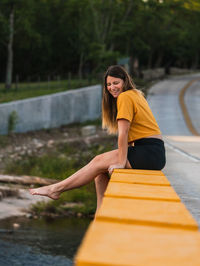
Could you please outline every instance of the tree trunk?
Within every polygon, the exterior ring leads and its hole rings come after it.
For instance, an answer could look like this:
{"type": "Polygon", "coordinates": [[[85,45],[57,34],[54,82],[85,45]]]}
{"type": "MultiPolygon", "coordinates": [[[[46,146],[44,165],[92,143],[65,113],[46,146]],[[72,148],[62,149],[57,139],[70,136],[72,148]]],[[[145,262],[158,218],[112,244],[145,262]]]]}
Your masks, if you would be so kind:
{"type": "Polygon", "coordinates": [[[83,75],[82,69],[83,67],[83,52],[81,52],[79,63],[78,71],[78,75],[79,79],[82,79],[83,75]]]}
{"type": "Polygon", "coordinates": [[[10,89],[12,84],[12,80],[13,64],[13,46],[14,28],[14,8],[12,7],[11,9],[9,21],[9,28],[10,32],[9,32],[8,49],[7,67],[6,72],[6,83],[5,85],[6,89],[10,89]]]}

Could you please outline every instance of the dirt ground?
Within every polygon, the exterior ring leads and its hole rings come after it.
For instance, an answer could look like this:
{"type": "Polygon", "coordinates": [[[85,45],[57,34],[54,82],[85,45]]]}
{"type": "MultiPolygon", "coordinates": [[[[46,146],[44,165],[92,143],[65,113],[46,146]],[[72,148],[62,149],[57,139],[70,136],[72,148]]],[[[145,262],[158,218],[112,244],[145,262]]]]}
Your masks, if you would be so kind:
{"type": "Polygon", "coordinates": [[[106,143],[115,143],[117,137],[113,136],[110,136],[102,129],[100,125],[94,126],[88,134],[84,135],[82,130],[87,126],[76,125],[71,126],[65,126],[58,128],[17,134],[13,134],[8,136],[0,136],[0,174],[2,182],[0,180],[0,206],[1,204],[0,219],[1,219],[13,216],[29,215],[28,211],[31,205],[37,202],[46,199],[38,197],[32,197],[28,191],[28,187],[32,184],[26,185],[21,184],[21,181],[17,183],[17,180],[23,179],[27,181],[26,179],[31,179],[27,176],[19,177],[5,175],[5,167],[8,162],[17,161],[27,155],[34,155],[41,156],[47,153],[53,152],[56,148],[58,144],[66,143],[70,143],[78,145],[85,144],[89,145],[95,143],[102,143],[102,145],[106,145],[106,143]],[[12,179],[16,181],[14,182],[8,181],[12,179]]]}
{"type": "Polygon", "coordinates": [[[26,155],[35,155],[40,156],[46,153],[53,151],[57,144],[63,143],[67,143],[80,142],[80,146],[82,142],[88,144],[95,142],[101,142],[102,139],[110,138],[115,141],[115,136],[109,136],[106,131],[102,129],[100,125],[96,126],[92,126],[93,128],[92,132],[87,135],[83,135],[82,131],[85,126],[77,125],[72,126],[63,126],[59,128],[34,131],[32,132],[12,134],[7,136],[0,136],[0,173],[3,174],[5,166],[8,162],[19,160],[26,155]]]}

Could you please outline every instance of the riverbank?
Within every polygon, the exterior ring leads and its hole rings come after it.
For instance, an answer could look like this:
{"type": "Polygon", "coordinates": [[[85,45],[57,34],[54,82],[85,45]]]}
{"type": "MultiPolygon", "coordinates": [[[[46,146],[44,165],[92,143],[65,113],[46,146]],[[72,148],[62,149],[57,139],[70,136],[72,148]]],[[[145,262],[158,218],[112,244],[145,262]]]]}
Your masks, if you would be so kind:
{"type": "Polygon", "coordinates": [[[42,196],[36,197],[32,197],[29,192],[28,188],[22,187],[16,184],[14,185],[6,184],[0,186],[0,196],[1,194],[0,204],[1,208],[0,209],[0,220],[3,219],[11,217],[15,217],[24,216],[28,218],[32,218],[30,217],[36,218],[36,216],[34,217],[30,211],[31,207],[39,202],[43,202],[43,204],[45,204],[50,201],[49,200],[48,198],[40,197],[42,196]]]}
{"type": "Polygon", "coordinates": [[[24,215],[28,217],[37,218],[42,216],[53,217],[88,217],[92,218],[96,208],[96,198],[94,184],[92,183],[79,189],[73,190],[63,194],[59,200],[55,201],[41,197],[29,195],[28,188],[46,184],[43,182],[57,182],[67,177],[91,160],[95,155],[115,148],[116,144],[116,136],[109,136],[105,131],[101,129],[100,121],[94,121],[90,126],[88,131],[88,124],[66,126],[58,129],[44,130],[20,134],[13,134],[9,136],[0,136],[1,141],[0,150],[1,157],[0,166],[0,193],[4,194],[1,198],[0,204],[2,207],[0,213],[0,219],[12,216],[17,216],[24,215]],[[37,183],[35,176],[39,176],[40,182],[37,183]],[[5,190],[10,191],[7,197],[5,190]]]}

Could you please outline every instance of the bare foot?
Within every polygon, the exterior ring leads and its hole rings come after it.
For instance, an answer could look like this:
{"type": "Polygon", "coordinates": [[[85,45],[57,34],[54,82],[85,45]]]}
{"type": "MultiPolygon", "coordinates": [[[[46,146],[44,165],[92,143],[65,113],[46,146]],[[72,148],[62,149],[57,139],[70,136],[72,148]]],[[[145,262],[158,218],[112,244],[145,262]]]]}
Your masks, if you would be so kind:
{"type": "Polygon", "coordinates": [[[53,191],[52,186],[50,185],[48,186],[46,186],[34,189],[29,189],[29,192],[33,195],[37,195],[46,196],[50,198],[55,200],[59,199],[60,193],[58,192],[53,191]]]}

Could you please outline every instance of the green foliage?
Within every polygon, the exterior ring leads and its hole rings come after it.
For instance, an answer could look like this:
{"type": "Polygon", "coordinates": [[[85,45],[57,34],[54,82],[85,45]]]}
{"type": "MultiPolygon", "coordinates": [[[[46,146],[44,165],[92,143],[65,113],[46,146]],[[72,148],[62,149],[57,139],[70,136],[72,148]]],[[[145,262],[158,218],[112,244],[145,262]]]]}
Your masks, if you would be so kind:
{"type": "Polygon", "coordinates": [[[68,80],[53,81],[47,82],[32,82],[28,83],[24,82],[25,83],[19,83],[18,86],[17,91],[14,86],[7,92],[5,92],[3,83],[0,83],[0,103],[8,102],[11,101],[24,99],[34,97],[46,95],[69,90],[97,84],[97,80],[95,79],[87,80],[89,79],[72,79],[69,84],[68,80]]]}
{"type": "Polygon", "coordinates": [[[18,119],[18,115],[16,111],[12,111],[9,116],[8,123],[8,134],[13,133],[13,132],[15,129],[18,119]]]}
{"type": "Polygon", "coordinates": [[[81,188],[70,191],[64,192],[59,199],[55,201],[51,201],[47,203],[41,202],[37,203],[32,206],[32,211],[38,215],[41,215],[45,213],[49,214],[50,213],[61,215],[71,214],[74,215],[78,213],[83,213],[81,214],[87,215],[94,214],[94,213],[96,209],[96,196],[94,183],[85,186],[81,188]],[[71,204],[71,202],[75,203],[74,206],[68,206],[69,201],[71,204]]]}
{"type": "MultiPolygon", "coordinates": [[[[38,75],[65,75],[69,72],[80,77],[86,77],[92,73],[94,75],[98,72],[103,72],[107,66],[116,63],[118,57],[128,56],[139,59],[141,68],[166,66],[199,67],[199,56],[200,50],[199,43],[200,5],[198,0],[165,0],[161,1],[153,0],[144,1],[140,0],[115,0],[111,1],[91,0],[68,0],[30,1],[13,1],[15,10],[14,61],[14,77],[19,74],[20,80],[26,80],[28,76],[37,81],[38,75]]],[[[4,81],[7,57],[6,52],[9,31],[8,20],[11,6],[9,0],[1,0],[0,5],[0,46],[1,62],[3,70],[0,74],[0,80],[4,81]]]]}
{"type": "Polygon", "coordinates": [[[32,155],[32,156],[25,155],[21,160],[9,162],[5,168],[5,173],[8,174],[25,175],[45,177],[50,178],[57,179],[61,179],[61,180],[66,178],[82,167],[90,161],[96,155],[109,150],[112,149],[111,144],[103,145],[97,144],[93,144],[88,147],[87,145],[83,143],[78,142],[70,145],[66,144],[58,145],[55,151],[44,155],[40,157],[32,155]]]}
{"type": "Polygon", "coordinates": [[[0,147],[2,148],[7,146],[8,142],[8,136],[0,135],[0,147]]]}
{"type": "MultiPolygon", "coordinates": [[[[15,162],[13,161],[7,164],[4,172],[7,174],[24,175],[36,176],[45,177],[62,180],[68,177],[86,164],[96,155],[107,151],[112,149],[110,144],[99,145],[101,144],[93,144],[89,146],[85,144],[81,145],[79,141],[70,145],[66,144],[58,145],[55,151],[47,155],[43,155],[42,157],[25,155],[22,159],[15,162]]],[[[74,214],[80,212],[86,215],[94,213],[96,208],[96,197],[94,183],[91,183],[87,185],[80,188],[65,192],[61,195],[60,199],[50,202],[46,204],[42,203],[38,203],[32,207],[32,211],[38,214],[40,214],[44,212],[60,214],[61,215],[70,212],[74,214]],[[78,203],[72,208],[66,206],[66,202],[73,202],[78,203]],[[81,201],[81,205],[79,204],[81,201]]]]}

